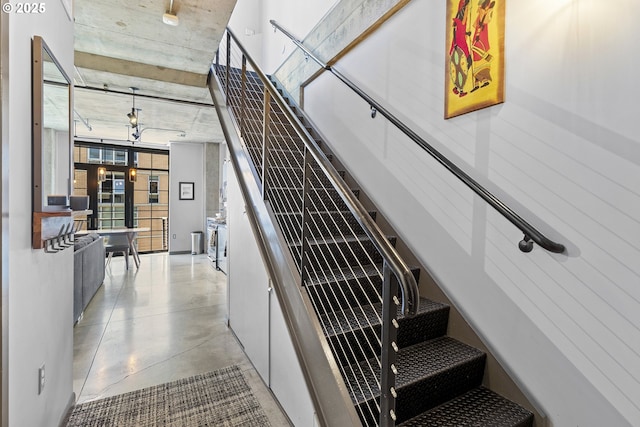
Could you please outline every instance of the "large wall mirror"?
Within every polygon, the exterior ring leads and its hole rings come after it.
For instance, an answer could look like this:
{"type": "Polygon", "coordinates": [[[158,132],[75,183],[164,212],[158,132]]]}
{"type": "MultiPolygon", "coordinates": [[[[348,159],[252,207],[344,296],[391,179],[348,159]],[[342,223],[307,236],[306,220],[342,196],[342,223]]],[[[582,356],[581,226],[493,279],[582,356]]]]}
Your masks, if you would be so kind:
{"type": "Polygon", "coordinates": [[[71,81],[58,62],[50,49],[41,37],[34,36],[32,45],[33,117],[33,163],[32,168],[33,212],[45,212],[69,209],[65,200],[71,193],[72,160],[71,129],[71,81]]]}

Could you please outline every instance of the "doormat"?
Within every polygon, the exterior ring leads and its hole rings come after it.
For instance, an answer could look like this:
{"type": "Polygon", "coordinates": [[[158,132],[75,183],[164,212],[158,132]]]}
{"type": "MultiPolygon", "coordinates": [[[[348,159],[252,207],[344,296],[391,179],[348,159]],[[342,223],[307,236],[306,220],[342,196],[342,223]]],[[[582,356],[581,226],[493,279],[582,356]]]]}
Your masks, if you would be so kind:
{"type": "Polygon", "coordinates": [[[223,369],[139,390],[76,405],[67,423],[67,427],[96,427],[119,426],[123,427],[134,426],[139,427],[162,426],[271,426],[262,408],[248,386],[239,367],[234,365],[223,369]]]}

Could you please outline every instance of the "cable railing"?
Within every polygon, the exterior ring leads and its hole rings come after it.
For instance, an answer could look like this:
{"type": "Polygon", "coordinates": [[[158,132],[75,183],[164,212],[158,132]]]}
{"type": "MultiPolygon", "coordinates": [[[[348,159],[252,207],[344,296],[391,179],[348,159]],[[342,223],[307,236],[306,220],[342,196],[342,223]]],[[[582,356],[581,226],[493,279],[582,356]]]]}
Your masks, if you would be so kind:
{"type": "MultiPolygon", "coordinates": [[[[395,422],[397,337],[398,317],[415,315],[419,307],[419,296],[416,280],[413,273],[394,248],[394,238],[384,235],[376,224],[372,213],[366,211],[357,198],[357,191],[349,188],[311,133],[296,116],[271,81],[259,69],[228,28],[217,53],[213,70],[242,143],[263,198],[279,227],[282,238],[300,275],[301,285],[306,291],[325,338],[359,418],[366,425],[392,426],[395,422]]],[[[276,291],[279,284],[274,280],[276,291]]]]}
{"type": "Polygon", "coordinates": [[[299,40],[274,20],[270,20],[271,25],[289,38],[294,44],[304,52],[306,58],[310,58],[325,70],[330,72],[370,105],[372,118],[376,116],[378,112],[382,115],[408,137],[426,151],[442,165],[514,225],[523,232],[524,238],[517,244],[522,252],[531,252],[534,242],[544,249],[554,253],[562,253],[566,250],[564,245],[551,240],[521,217],[514,210],[476,181],[420,136],[397,118],[386,108],[366,93],[332,66],[328,65],[316,56],[299,40]]]}

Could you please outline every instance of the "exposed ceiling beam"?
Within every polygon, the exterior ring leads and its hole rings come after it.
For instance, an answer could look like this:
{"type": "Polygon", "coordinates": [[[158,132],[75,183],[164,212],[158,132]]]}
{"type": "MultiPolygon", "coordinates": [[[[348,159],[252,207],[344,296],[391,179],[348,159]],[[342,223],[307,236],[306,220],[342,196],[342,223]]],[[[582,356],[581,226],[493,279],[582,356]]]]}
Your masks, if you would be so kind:
{"type": "MultiPolygon", "coordinates": [[[[205,103],[180,99],[136,93],[134,97],[139,98],[150,99],[182,104],[199,107],[215,107],[215,104],[211,103],[205,103]]],[[[127,92],[105,88],[101,88],[88,86],[75,86],[75,90],[83,90],[114,94],[125,95],[129,97],[133,95],[131,92],[127,92]]]]}
{"type": "Polygon", "coordinates": [[[74,63],[76,67],[125,75],[156,80],[169,83],[179,84],[197,87],[206,87],[207,74],[201,74],[158,66],[141,63],[98,55],[85,52],[75,51],[74,63]]]}

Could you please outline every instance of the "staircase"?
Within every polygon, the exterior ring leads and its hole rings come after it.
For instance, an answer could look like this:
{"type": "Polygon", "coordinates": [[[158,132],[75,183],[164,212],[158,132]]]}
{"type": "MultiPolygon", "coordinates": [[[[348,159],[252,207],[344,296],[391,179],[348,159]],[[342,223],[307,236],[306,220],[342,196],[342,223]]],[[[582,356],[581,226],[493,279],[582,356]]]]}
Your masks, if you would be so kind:
{"type": "MultiPolygon", "coordinates": [[[[270,206],[301,274],[302,279],[354,405],[363,425],[372,426],[380,423],[380,355],[381,351],[383,259],[343,199],[327,178],[319,164],[310,159],[309,153],[284,114],[273,100],[269,101],[268,115],[264,115],[265,88],[257,74],[239,69],[216,65],[216,73],[255,169],[255,175],[264,189],[264,197],[270,206]]],[[[449,310],[447,305],[421,297],[419,312],[413,317],[404,317],[398,308],[397,321],[397,364],[395,426],[533,426],[533,414],[482,386],[486,356],[483,352],[446,336],[449,310]]],[[[314,141],[325,152],[327,159],[332,160],[332,155],[320,139],[314,141]]],[[[416,268],[412,272],[418,280],[420,271],[416,268]]],[[[298,119],[305,123],[304,115],[299,112],[298,119]]],[[[386,236],[395,245],[396,236],[386,236]]],[[[367,213],[375,221],[376,211],[367,213]]],[[[354,195],[359,196],[359,189],[351,189],[354,195]]],[[[307,123],[309,133],[317,135],[307,123]]]]}

